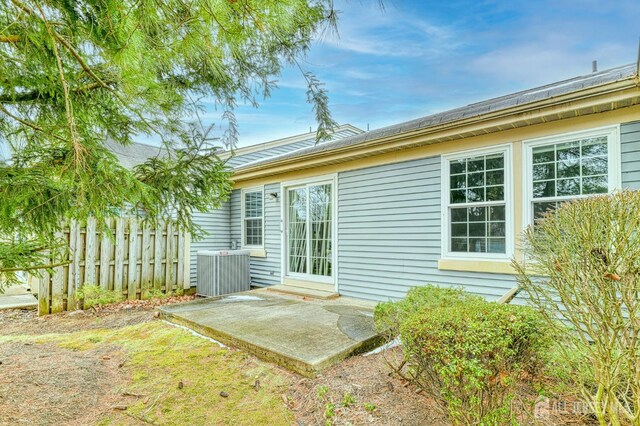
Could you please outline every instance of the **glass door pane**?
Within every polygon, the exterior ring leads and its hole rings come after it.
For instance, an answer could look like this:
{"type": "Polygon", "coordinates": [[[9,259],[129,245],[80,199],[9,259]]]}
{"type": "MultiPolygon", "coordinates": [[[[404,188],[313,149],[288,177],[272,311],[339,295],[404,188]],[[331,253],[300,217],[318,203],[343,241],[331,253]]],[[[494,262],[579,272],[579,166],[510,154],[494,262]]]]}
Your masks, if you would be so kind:
{"type": "Polygon", "coordinates": [[[308,220],[307,207],[307,188],[288,189],[288,232],[289,272],[298,273],[307,273],[308,254],[307,243],[308,238],[307,225],[308,220]]]}
{"type": "Polygon", "coordinates": [[[310,270],[310,275],[332,276],[332,215],[331,192],[332,186],[328,184],[309,186],[309,209],[310,215],[309,219],[311,232],[310,239],[310,257],[311,261],[310,270]]]}

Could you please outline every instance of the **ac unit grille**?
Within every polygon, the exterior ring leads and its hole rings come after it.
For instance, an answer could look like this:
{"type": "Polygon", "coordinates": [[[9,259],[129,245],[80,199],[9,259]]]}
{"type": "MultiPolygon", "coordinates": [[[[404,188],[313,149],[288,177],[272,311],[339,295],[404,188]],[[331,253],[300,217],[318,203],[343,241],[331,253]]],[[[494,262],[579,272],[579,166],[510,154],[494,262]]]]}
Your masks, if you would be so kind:
{"type": "Polygon", "coordinates": [[[250,251],[246,250],[233,250],[231,251],[199,251],[197,254],[197,293],[204,296],[217,296],[250,290],[250,251]]]}

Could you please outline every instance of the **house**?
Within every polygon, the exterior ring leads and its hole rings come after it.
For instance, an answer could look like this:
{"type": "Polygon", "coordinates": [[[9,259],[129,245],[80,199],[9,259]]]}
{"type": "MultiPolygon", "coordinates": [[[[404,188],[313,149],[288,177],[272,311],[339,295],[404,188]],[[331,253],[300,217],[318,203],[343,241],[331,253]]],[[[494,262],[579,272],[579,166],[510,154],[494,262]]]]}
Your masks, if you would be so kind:
{"type": "Polygon", "coordinates": [[[305,135],[241,149],[228,163],[234,167],[234,190],[229,201],[221,210],[202,214],[197,220],[210,222],[211,235],[193,247],[212,249],[250,248],[253,286],[282,285],[328,291],[363,299],[382,300],[402,298],[410,288],[428,283],[459,286],[494,301],[516,285],[510,258],[519,258],[519,235],[541,213],[568,199],[613,191],[620,188],[640,188],[640,92],[637,64],[631,64],[543,86],[368,132],[351,131],[323,144],[301,143],[305,135]]]}

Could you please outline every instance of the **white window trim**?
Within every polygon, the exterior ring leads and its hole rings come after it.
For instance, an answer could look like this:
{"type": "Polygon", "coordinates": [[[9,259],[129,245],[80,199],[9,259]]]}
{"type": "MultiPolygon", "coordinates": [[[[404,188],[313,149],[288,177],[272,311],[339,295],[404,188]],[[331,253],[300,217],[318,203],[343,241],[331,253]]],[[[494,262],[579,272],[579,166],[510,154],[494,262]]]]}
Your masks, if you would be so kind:
{"type": "MultiPolygon", "coordinates": [[[[523,176],[522,183],[524,226],[530,226],[533,222],[533,211],[531,206],[533,201],[532,168],[532,154],[533,148],[546,145],[552,145],[587,138],[602,136],[607,136],[608,140],[608,189],[610,193],[621,188],[621,165],[620,142],[620,125],[614,125],[542,137],[523,141],[523,176]]],[[[558,200],[584,198],[600,194],[587,194],[574,196],[558,197],[558,200]]]]}
{"type": "Polygon", "coordinates": [[[241,248],[244,249],[263,249],[265,241],[265,205],[264,186],[258,186],[256,187],[243,188],[241,191],[241,248]],[[250,193],[253,192],[260,192],[262,197],[262,245],[250,245],[246,244],[245,225],[245,219],[247,219],[245,216],[245,193],[250,193]]]}
{"type": "Polygon", "coordinates": [[[458,260],[509,260],[513,256],[515,243],[513,212],[514,189],[513,180],[513,148],[511,143],[483,148],[463,151],[441,156],[441,259],[458,260]],[[450,172],[449,163],[454,160],[482,155],[498,154],[496,153],[504,153],[504,160],[505,230],[505,253],[466,253],[450,251],[449,231],[450,227],[449,218],[450,198],[450,172]]]}

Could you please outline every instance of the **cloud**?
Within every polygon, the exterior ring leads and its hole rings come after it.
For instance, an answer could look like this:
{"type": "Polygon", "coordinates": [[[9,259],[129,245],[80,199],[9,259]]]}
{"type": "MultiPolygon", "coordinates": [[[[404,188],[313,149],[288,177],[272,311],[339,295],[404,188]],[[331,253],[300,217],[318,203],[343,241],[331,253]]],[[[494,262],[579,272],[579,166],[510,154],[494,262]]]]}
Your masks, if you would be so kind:
{"type": "Polygon", "coordinates": [[[485,33],[485,45],[465,62],[464,72],[468,75],[472,73],[479,78],[485,78],[490,85],[497,88],[501,86],[508,90],[514,87],[527,88],[590,73],[592,60],[598,60],[600,70],[633,62],[635,58],[636,27],[624,25],[625,20],[632,22],[640,18],[640,8],[636,9],[635,13],[624,18],[617,13],[615,19],[611,19],[611,5],[598,8],[595,0],[588,0],[592,8],[576,10],[562,3],[539,4],[540,9],[548,8],[545,12],[538,10],[502,25],[500,29],[485,33]]]}
{"type": "Polygon", "coordinates": [[[625,64],[630,62],[623,57],[628,56],[628,50],[625,45],[613,43],[589,49],[581,52],[570,48],[545,49],[539,43],[525,43],[510,46],[484,54],[471,61],[467,72],[474,72],[480,76],[490,76],[492,81],[511,82],[521,82],[527,86],[545,84],[560,80],[590,73],[592,60],[601,58],[600,69],[625,64]]]}
{"type": "Polygon", "coordinates": [[[427,55],[432,56],[442,55],[458,47],[456,32],[453,28],[443,25],[436,25],[423,18],[412,16],[405,10],[393,7],[388,8],[383,11],[363,4],[355,4],[351,3],[341,14],[341,19],[339,23],[339,36],[333,35],[328,35],[321,41],[326,45],[341,50],[363,55],[415,58],[427,55]]]}
{"type": "Polygon", "coordinates": [[[374,80],[380,76],[372,72],[359,69],[355,68],[351,68],[343,71],[342,75],[346,78],[350,79],[361,80],[374,80]]]}

